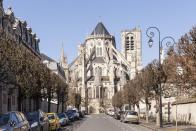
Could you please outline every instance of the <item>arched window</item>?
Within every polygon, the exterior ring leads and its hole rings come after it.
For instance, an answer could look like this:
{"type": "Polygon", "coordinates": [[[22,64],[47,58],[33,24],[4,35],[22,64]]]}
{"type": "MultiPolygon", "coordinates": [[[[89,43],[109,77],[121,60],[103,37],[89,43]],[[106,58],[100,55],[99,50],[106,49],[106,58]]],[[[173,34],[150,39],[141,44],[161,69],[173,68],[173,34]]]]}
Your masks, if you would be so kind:
{"type": "Polygon", "coordinates": [[[127,34],[127,36],[125,38],[126,50],[134,50],[135,46],[134,48],[135,41],[134,43],[135,40],[134,39],[134,34],[130,33],[132,34],[127,34]]]}

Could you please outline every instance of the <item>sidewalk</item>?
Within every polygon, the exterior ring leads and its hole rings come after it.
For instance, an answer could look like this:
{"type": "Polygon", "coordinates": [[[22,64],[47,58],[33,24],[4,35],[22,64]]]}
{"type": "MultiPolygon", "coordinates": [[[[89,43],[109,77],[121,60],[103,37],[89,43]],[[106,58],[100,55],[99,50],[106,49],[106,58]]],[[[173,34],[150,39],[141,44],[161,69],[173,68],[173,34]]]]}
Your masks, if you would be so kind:
{"type": "MultiPolygon", "coordinates": [[[[140,121],[140,123],[141,121],[140,126],[143,126],[150,129],[154,131],[176,131],[176,129],[175,125],[171,124],[169,124],[163,125],[163,128],[161,128],[157,127],[155,122],[152,122],[146,123],[146,121],[141,119],[140,121]]],[[[178,126],[178,131],[196,131],[196,126],[192,125],[182,125],[178,126]]]]}

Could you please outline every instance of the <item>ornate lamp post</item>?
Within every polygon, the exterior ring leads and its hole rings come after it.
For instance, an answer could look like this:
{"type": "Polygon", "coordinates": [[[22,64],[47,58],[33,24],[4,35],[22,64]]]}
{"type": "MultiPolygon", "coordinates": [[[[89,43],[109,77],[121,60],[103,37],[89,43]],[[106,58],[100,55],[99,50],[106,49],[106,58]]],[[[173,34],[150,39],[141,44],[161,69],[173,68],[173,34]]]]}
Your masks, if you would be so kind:
{"type": "MultiPolygon", "coordinates": [[[[162,62],[161,57],[163,48],[163,44],[166,44],[167,47],[174,47],[175,41],[175,39],[173,37],[169,36],[167,36],[161,39],[161,37],[160,30],[156,27],[150,27],[146,30],[146,34],[149,38],[149,39],[148,43],[150,48],[152,47],[154,42],[153,39],[155,36],[156,31],[158,34],[159,51],[159,65],[161,65],[161,60],[162,62]]],[[[159,83],[160,81],[159,86],[159,111],[160,125],[161,129],[163,127],[162,114],[162,91],[161,82],[161,78],[159,78],[159,83]]]]}

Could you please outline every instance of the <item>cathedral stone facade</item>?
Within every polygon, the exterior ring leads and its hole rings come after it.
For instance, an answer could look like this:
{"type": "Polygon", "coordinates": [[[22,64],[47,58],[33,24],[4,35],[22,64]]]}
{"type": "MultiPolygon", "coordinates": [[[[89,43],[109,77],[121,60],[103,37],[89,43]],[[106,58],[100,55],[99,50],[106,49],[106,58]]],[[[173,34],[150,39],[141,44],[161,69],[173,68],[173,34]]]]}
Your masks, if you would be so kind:
{"type": "Polygon", "coordinates": [[[121,41],[122,48],[121,52],[116,49],[115,37],[111,35],[105,27],[102,22],[99,22],[94,29],[90,35],[86,37],[85,42],[79,45],[77,58],[69,65],[70,87],[72,89],[76,92],[81,94],[83,100],[85,100],[85,97],[88,97],[88,108],[90,113],[99,113],[100,110],[104,108],[108,108],[112,107],[112,98],[115,93],[123,88],[127,81],[131,79],[135,76],[136,72],[141,69],[141,60],[142,62],[141,55],[141,29],[137,28],[130,30],[125,30],[121,32],[121,36],[122,42],[121,41]],[[87,90],[88,93],[84,92],[87,90]]]}

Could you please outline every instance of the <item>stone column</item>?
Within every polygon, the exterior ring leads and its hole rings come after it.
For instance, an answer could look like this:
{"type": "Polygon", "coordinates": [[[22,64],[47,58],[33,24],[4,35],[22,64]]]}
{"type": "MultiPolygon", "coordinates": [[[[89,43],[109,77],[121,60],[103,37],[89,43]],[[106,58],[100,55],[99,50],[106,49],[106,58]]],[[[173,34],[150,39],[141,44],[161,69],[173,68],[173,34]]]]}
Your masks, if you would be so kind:
{"type": "Polygon", "coordinates": [[[97,97],[97,87],[96,86],[94,87],[95,91],[95,100],[97,97]]]}
{"type": "Polygon", "coordinates": [[[101,87],[100,85],[99,88],[99,100],[101,97],[101,93],[100,95],[101,91],[100,89],[101,87]]]}

